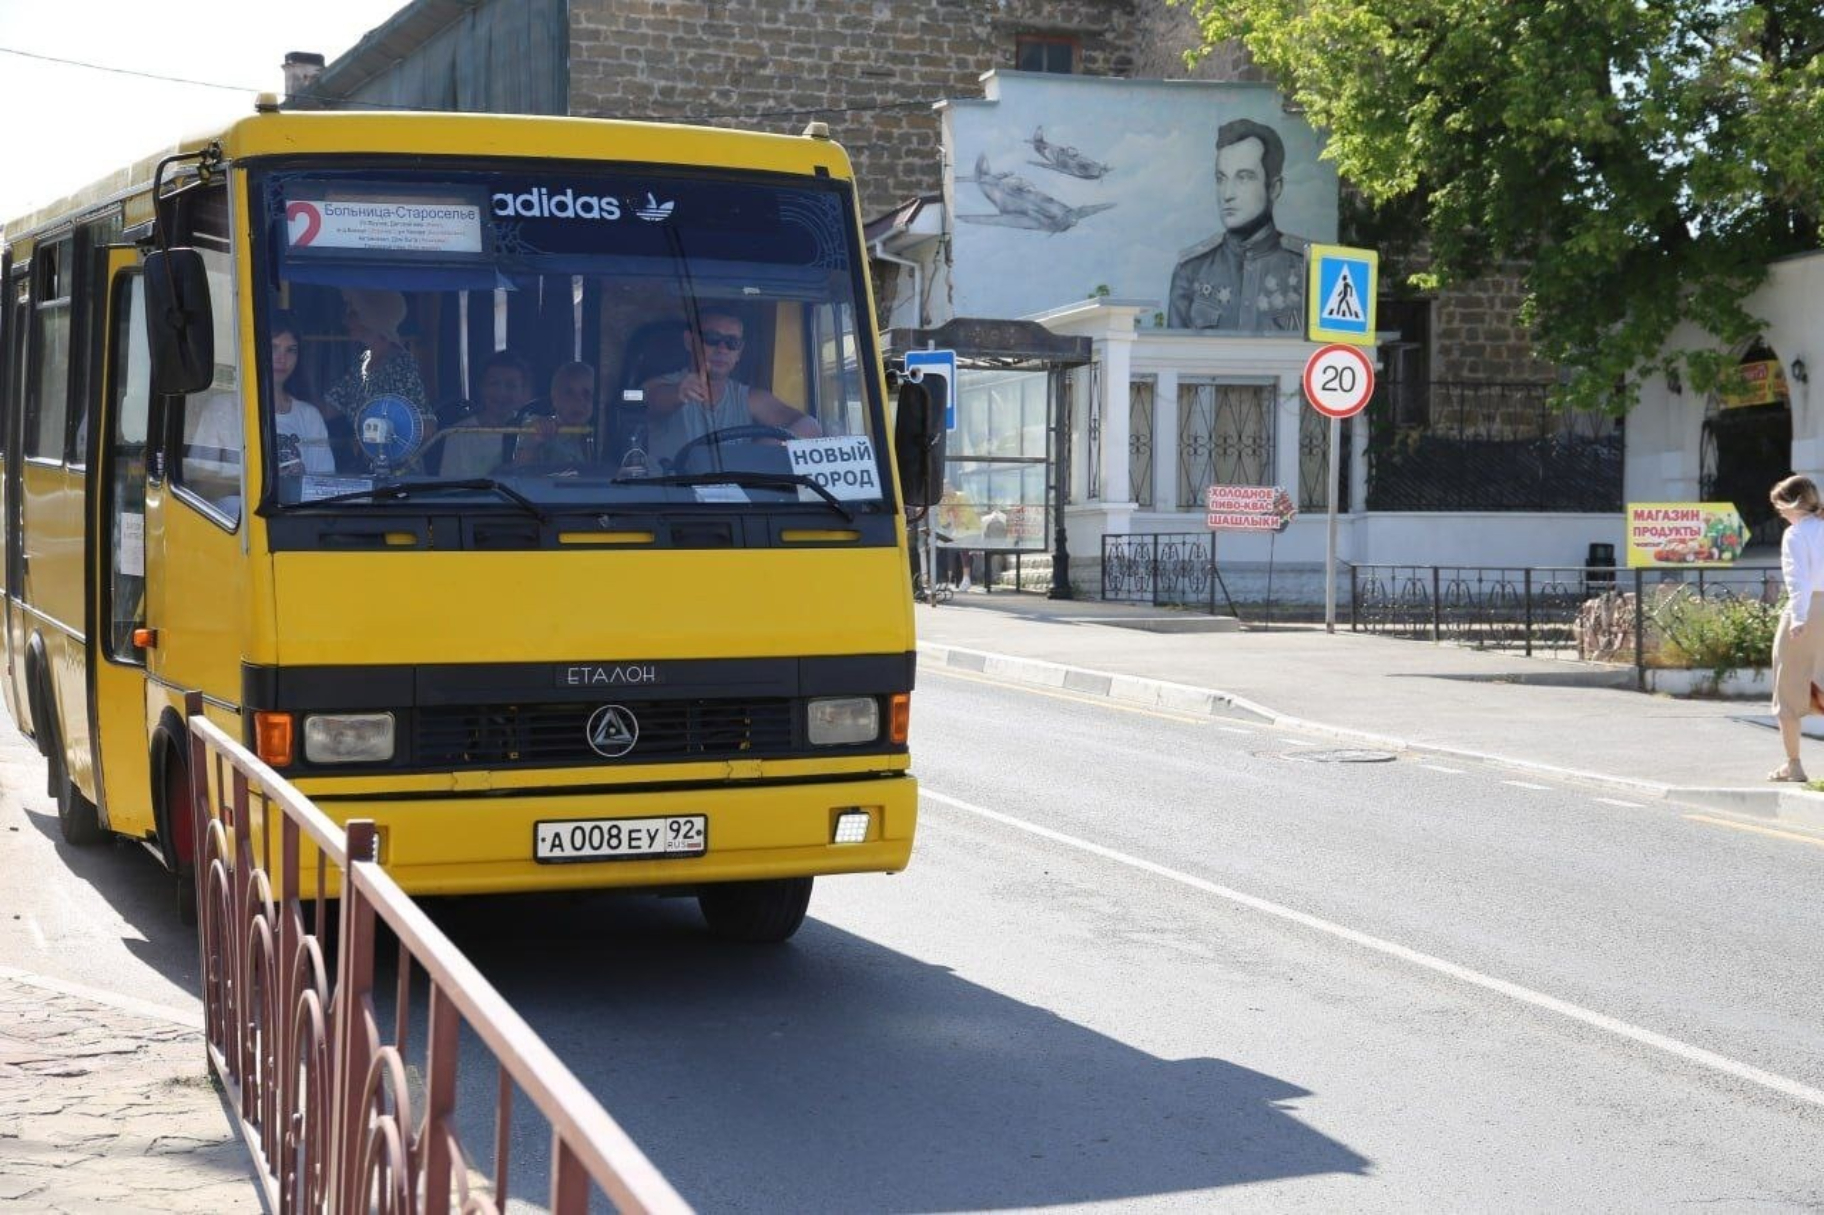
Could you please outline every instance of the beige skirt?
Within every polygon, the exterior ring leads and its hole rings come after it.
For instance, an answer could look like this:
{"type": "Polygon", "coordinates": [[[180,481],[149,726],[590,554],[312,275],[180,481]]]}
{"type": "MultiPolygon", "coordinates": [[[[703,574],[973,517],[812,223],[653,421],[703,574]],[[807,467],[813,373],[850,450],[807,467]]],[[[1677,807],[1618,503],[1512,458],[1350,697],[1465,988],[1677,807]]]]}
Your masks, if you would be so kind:
{"type": "Polygon", "coordinates": [[[1772,708],[1775,713],[1801,717],[1811,713],[1811,689],[1814,682],[1824,683],[1824,591],[1812,595],[1806,628],[1797,638],[1790,635],[1791,614],[1789,607],[1781,612],[1772,655],[1774,691],[1772,708]]]}

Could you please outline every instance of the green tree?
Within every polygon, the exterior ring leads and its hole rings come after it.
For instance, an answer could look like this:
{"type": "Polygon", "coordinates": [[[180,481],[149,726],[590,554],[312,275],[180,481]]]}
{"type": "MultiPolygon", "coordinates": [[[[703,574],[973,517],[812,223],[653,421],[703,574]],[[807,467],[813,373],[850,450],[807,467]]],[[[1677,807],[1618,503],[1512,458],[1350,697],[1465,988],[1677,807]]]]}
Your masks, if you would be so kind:
{"type": "Polygon", "coordinates": [[[1823,8],[1806,0],[1192,0],[1207,49],[1237,39],[1328,137],[1328,154],[1369,203],[1380,231],[1399,230],[1428,239],[1431,263],[1412,285],[1428,289],[1471,278],[1507,258],[1529,264],[1524,315],[1540,354],[1570,371],[1564,404],[1624,408],[1633,402],[1642,373],[1678,369],[1698,390],[1713,386],[1729,360],[1720,355],[1663,356],[1664,342],[1678,322],[1691,320],[1727,344],[1743,342],[1760,328],[1742,301],[1765,276],[1768,259],[1817,247],[1824,178],[1823,8]]]}

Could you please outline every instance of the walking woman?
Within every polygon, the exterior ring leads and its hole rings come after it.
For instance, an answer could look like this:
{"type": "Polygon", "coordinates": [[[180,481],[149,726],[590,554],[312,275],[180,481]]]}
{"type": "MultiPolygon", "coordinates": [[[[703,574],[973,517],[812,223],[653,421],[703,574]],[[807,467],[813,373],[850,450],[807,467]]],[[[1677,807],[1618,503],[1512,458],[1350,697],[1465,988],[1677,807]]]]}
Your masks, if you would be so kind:
{"type": "Polygon", "coordinates": [[[1787,761],[1768,775],[1771,781],[1804,783],[1807,779],[1800,760],[1801,718],[1813,710],[1813,686],[1824,667],[1824,521],[1818,488],[1810,478],[1795,475],[1778,482],[1771,490],[1771,503],[1789,525],[1782,538],[1781,565],[1788,600],[1779,622],[1773,648],[1774,708],[1787,761]]]}

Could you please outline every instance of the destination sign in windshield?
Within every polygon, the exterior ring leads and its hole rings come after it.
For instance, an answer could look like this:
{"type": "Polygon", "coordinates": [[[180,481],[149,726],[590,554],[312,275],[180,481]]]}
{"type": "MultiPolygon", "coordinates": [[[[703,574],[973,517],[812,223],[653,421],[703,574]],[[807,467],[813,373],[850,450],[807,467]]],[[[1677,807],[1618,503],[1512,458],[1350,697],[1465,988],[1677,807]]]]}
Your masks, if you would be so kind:
{"type": "Polygon", "coordinates": [[[414,200],[323,200],[288,200],[286,207],[287,243],[292,250],[342,250],[435,253],[479,253],[483,251],[481,209],[475,205],[414,200]]]}

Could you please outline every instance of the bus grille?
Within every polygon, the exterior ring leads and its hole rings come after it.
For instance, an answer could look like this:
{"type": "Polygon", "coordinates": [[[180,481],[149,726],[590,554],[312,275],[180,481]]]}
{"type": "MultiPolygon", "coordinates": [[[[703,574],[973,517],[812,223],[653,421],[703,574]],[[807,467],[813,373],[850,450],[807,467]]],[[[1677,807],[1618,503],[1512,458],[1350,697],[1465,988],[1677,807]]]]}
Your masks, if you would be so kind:
{"type": "Polygon", "coordinates": [[[565,704],[420,708],[416,713],[416,760],[423,765],[486,765],[580,763],[636,763],[668,760],[754,757],[795,751],[793,702],[789,699],[619,702],[638,719],[638,740],[628,753],[609,759],[588,744],[588,727],[597,704],[565,704]]]}

